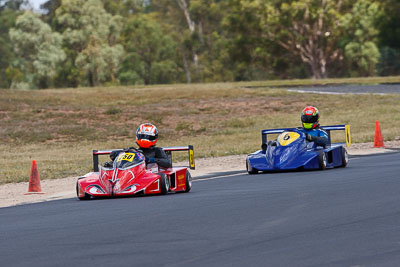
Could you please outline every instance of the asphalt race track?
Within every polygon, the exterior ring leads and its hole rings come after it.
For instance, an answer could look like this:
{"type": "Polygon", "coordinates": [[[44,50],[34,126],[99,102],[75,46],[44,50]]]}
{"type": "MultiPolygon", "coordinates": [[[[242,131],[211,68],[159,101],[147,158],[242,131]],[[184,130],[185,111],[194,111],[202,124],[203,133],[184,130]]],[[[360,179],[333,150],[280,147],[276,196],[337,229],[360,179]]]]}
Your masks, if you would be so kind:
{"type": "Polygon", "coordinates": [[[216,177],[193,182],[193,191],[187,194],[87,201],[70,199],[5,208],[0,208],[0,266],[7,266],[315,266],[400,266],[400,152],[382,155],[352,158],[348,167],[321,171],[250,175],[237,174],[229,177],[216,177]]]}

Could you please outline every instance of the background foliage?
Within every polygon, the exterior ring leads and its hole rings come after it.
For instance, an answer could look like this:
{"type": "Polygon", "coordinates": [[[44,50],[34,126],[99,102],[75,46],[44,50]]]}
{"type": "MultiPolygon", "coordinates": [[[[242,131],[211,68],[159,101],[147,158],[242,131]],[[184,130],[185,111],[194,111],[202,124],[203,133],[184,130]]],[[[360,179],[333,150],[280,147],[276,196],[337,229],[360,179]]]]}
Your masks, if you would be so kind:
{"type": "Polygon", "coordinates": [[[117,85],[153,84],[261,80],[268,79],[345,77],[398,75],[400,71],[400,21],[398,17],[400,6],[399,0],[287,0],[94,0],[48,0],[42,5],[40,13],[35,14],[30,11],[28,0],[0,0],[0,88],[40,88],[117,85]]]}

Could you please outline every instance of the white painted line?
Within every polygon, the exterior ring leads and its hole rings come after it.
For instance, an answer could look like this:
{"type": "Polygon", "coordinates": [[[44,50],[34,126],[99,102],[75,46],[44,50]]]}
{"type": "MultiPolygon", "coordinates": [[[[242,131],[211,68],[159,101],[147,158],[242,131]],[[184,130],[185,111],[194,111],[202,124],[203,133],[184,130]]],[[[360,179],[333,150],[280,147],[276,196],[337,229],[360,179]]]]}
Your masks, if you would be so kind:
{"type": "Polygon", "coordinates": [[[305,90],[298,90],[288,89],[287,91],[291,92],[304,93],[310,93],[321,94],[340,95],[370,95],[368,94],[377,95],[387,95],[387,93],[383,93],[367,92],[339,92],[323,91],[305,90]]]}
{"type": "Polygon", "coordinates": [[[229,177],[243,175],[247,173],[244,172],[242,173],[233,174],[229,175],[219,176],[207,178],[196,179],[192,180],[192,182],[201,181],[213,180],[217,179],[221,179],[229,177]]]}

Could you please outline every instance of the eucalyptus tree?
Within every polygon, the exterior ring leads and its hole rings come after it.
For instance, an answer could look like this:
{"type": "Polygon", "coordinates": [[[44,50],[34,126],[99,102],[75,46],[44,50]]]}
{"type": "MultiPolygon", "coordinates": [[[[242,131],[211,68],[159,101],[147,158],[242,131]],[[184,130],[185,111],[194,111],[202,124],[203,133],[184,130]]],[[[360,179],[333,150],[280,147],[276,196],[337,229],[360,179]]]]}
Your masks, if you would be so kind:
{"type": "Polygon", "coordinates": [[[12,88],[46,88],[52,85],[52,80],[56,74],[57,67],[65,58],[65,54],[61,48],[62,38],[60,34],[52,31],[49,25],[44,22],[35,14],[30,11],[27,11],[17,18],[15,27],[10,29],[9,33],[16,57],[8,71],[12,79],[12,88]]]}
{"type": "Polygon", "coordinates": [[[378,35],[378,42],[380,50],[381,57],[378,66],[379,75],[385,75],[383,76],[394,75],[400,75],[400,21],[399,17],[400,11],[400,1],[396,0],[380,0],[383,8],[382,16],[379,18],[378,23],[379,34],[378,35]]]}
{"type": "Polygon", "coordinates": [[[225,37],[221,23],[225,15],[225,1],[217,0],[152,0],[150,10],[157,14],[157,18],[164,27],[171,31],[170,35],[172,35],[179,45],[178,49],[180,57],[180,64],[185,72],[187,82],[219,81],[224,80],[232,80],[231,67],[228,54],[228,41],[225,37]]]}
{"type": "Polygon", "coordinates": [[[10,68],[10,64],[15,60],[15,56],[12,43],[9,37],[9,29],[15,26],[15,22],[18,16],[22,13],[21,7],[28,4],[27,0],[0,0],[0,56],[0,88],[9,88],[11,84],[12,69],[10,68]]]}
{"type": "Polygon", "coordinates": [[[126,56],[122,64],[120,77],[121,83],[128,84],[144,84],[167,83],[177,82],[181,81],[179,68],[175,61],[177,58],[177,44],[171,36],[163,32],[160,24],[148,14],[137,14],[130,17],[126,20],[122,34],[122,39],[126,52],[126,56]]]}
{"type": "Polygon", "coordinates": [[[239,6],[238,10],[242,12],[253,10],[257,26],[261,31],[259,37],[266,40],[271,41],[287,51],[290,56],[300,58],[302,62],[308,65],[313,78],[326,78],[329,73],[329,66],[336,64],[342,64],[346,57],[350,62],[360,59],[360,51],[365,56],[366,51],[373,52],[367,60],[372,67],[378,55],[373,47],[375,36],[373,20],[378,16],[377,6],[373,1],[365,0],[344,0],[340,1],[332,0],[291,0],[287,1],[275,0],[266,1],[246,0],[237,1],[231,0],[239,6]],[[362,38],[356,38],[360,30],[364,33],[362,38]],[[349,21],[362,23],[350,24],[349,21]],[[365,29],[370,26],[370,30],[365,29]]]}
{"type": "Polygon", "coordinates": [[[20,9],[24,6],[28,6],[29,5],[29,1],[27,0],[0,0],[0,12],[6,9],[17,11],[22,10],[20,9]]]}
{"type": "Polygon", "coordinates": [[[350,63],[350,73],[354,76],[360,76],[376,75],[376,68],[380,55],[377,43],[378,30],[376,27],[376,20],[380,15],[381,9],[379,3],[369,0],[364,0],[362,1],[357,1],[352,7],[351,12],[350,12],[343,16],[342,22],[345,29],[346,29],[344,53],[346,58],[350,63]]]}
{"type": "Polygon", "coordinates": [[[122,46],[119,42],[120,33],[122,28],[122,17],[117,15],[113,16],[105,10],[100,0],[63,0],[61,5],[56,11],[56,20],[64,38],[64,47],[70,59],[68,66],[71,75],[76,79],[78,84],[94,86],[102,84],[106,82],[119,83],[116,77],[118,72],[120,63],[124,55],[124,50],[122,46]]]}

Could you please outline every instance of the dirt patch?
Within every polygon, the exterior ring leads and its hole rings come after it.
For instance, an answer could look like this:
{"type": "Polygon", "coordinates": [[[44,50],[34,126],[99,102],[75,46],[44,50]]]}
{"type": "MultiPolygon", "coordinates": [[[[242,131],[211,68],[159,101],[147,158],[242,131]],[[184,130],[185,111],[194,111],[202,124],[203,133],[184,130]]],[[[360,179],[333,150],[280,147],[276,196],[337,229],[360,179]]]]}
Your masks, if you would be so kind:
{"type": "MultiPolygon", "coordinates": [[[[5,207],[30,203],[48,201],[76,197],[75,188],[77,177],[67,177],[67,178],[48,180],[43,180],[41,183],[42,190],[45,194],[24,195],[28,189],[28,182],[4,184],[0,186],[0,207],[5,207]]],[[[194,179],[206,175],[220,172],[244,170],[245,172],[245,160],[247,155],[235,155],[233,156],[229,156],[210,158],[201,158],[196,160],[196,170],[191,170],[191,173],[194,179]]],[[[362,155],[392,152],[400,149],[400,140],[396,141],[389,141],[385,142],[385,148],[373,148],[373,143],[361,143],[352,145],[348,150],[350,155],[362,155]]],[[[180,163],[175,164],[179,165],[180,163]]]]}

